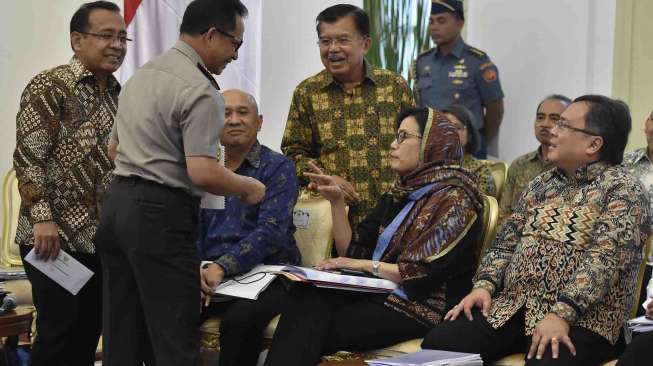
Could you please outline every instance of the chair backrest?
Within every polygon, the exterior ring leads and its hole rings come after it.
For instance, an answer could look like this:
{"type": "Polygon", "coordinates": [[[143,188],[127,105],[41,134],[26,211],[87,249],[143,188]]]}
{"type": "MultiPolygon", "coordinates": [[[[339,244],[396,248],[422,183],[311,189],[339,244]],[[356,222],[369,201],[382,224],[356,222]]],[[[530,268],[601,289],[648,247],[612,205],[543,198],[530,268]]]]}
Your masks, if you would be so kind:
{"type": "Polygon", "coordinates": [[[327,200],[319,196],[302,189],[299,195],[298,201],[293,211],[293,219],[296,229],[294,237],[302,257],[302,266],[311,267],[320,262],[331,257],[332,243],[333,245],[331,206],[327,200]]]}
{"type": "Polygon", "coordinates": [[[490,167],[495,184],[496,190],[496,198],[498,202],[501,197],[507,178],[508,164],[502,161],[491,161],[490,167]]]}
{"type": "Polygon", "coordinates": [[[630,314],[630,319],[635,318],[637,315],[639,309],[641,298],[640,300],[641,288],[642,290],[644,276],[647,264],[647,260],[653,240],[653,235],[649,235],[645,243],[643,250],[643,258],[639,268],[637,280],[637,287],[636,285],[633,301],[633,303],[630,314]]]}
{"type": "Polygon", "coordinates": [[[487,195],[483,195],[483,227],[481,237],[481,246],[479,256],[479,263],[494,240],[496,235],[499,210],[498,203],[495,197],[487,195]]]}
{"type": "Polygon", "coordinates": [[[21,199],[18,189],[18,183],[16,177],[15,172],[12,168],[6,175],[3,182],[3,225],[2,240],[0,250],[0,264],[4,266],[22,266],[22,263],[18,246],[15,243],[16,228],[20,210],[21,199]]]}

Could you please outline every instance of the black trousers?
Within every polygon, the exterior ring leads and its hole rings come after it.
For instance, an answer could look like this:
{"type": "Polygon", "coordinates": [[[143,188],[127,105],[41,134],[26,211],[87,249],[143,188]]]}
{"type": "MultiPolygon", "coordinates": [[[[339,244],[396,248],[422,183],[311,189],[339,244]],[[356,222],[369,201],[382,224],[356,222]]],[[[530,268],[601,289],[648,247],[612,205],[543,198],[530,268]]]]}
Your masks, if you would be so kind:
{"type": "Polygon", "coordinates": [[[283,310],[285,303],[289,300],[288,283],[281,278],[276,278],[259,296],[257,300],[241,299],[219,303],[212,303],[202,314],[202,320],[214,315],[221,315],[220,332],[220,366],[255,366],[263,346],[263,331],[271,320],[283,310]]]}
{"type": "MultiPolygon", "coordinates": [[[[70,252],[68,253],[95,273],[77,295],[73,295],[27,262],[23,261],[25,270],[32,287],[32,297],[37,312],[36,323],[36,338],[31,351],[31,366],[86,366],[93,365],[95,361],[95,354],[102,327],[102,309],[101,290],[102,276],[100,263],[98,255],[70,252]]],[[[25,257],[33,247],[20,245],[21,258],[25,257]]]]}
{"type": "Polygon", "coordinates": [[[103,312],[103,366],[142,366],[144,361],[147,365],[170,366],[196,366],[199,360],[200,288],[199,268],[200,260],[196,245],[198,224],[199,200],[190,196],[179,190],[136,178],[125,178],[117,177],[111,187],[103,208],[96,238],[98,251],[102,260],[104,301],[103,312]]]}
{"type": "Polygon", "coordinates": [[[269,366],[305,366],[318,364],[322,356],[343,350],[354,351],[365,351],[388,346],[403,341],[424,336],[428,330],[426,326],[384,305],[384,301],[387,295],[324,289],[304,284],[295,284],[291,289],[288,305],[283,312],[265,363],[269,366]]]}
{"type": "MultiPolygon", "coordinates": [[[[473,309],[473,321],[469,321],[462,313],[454,322],[444,322],[438,325],[428,333],[423,342],[422,348],[474,353],[480,353],[485,364],[489,365],[500,358],[517,353],[528,353],[532,339],[524,334],[524,310],[522,309],[505,324],[497,330],[493,328],[478,309],[473,309]]],[[[557,366],[570,365],[583,365],[594,366],[610,360],[616,357],[623,346],[613,346],[604,338],[595,333],[581,327],[571,326],[569,335],[577,351],[577,356],[572,356],[567,347],[561,343],[559,349],[559,356],[557,360],[552,359],[551,348],[548,346],[541,360],[534,358],[525,361],[527,366],[534,366],[553,365],[557,366]]]]}
{"type": "Polygon", "coordinates": [[[653,349],[653,332],[648,332],[646,333],[636,334],[630,344],[629,343],[624,352],[619,359],[617,366],[636,366],[648,364],[651,362],[651,352],[653,349]]]}

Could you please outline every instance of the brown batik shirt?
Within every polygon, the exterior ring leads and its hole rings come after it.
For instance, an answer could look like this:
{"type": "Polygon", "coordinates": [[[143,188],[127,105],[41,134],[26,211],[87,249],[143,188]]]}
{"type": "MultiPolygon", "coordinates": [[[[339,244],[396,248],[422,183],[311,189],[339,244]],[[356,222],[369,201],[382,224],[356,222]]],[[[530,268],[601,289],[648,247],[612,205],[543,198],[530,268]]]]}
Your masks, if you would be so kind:
{"type": "Polygon", "coordinates": [[[33,224],[51,220],[57,223],[61,249],[86,253],[95,253],[93,239],[98,221],[99,203],[112,177],[113,165],[107,155],[108,140],[116,112],[120,85],[114,77],[110,75],[106,89],[100,90],[93,74],[74,56],[69,63],[40,73],[31,80],[21,96],[20,107],[16,120],[16,148],[13,156],[21,203],[15,242],[21,245],[33,245],[33,224]]]}
{"type": "Polygon", "coordinates": [[[346,90],[326,69],[302,82],[295,89],[281,146],[282,151],[295,162],[298,177],[301,184],[307,184],[302,174],[307,170],[307,161],[314,160],[327,174],[341,176],[352,184],[360,196],[362,202],[350,207],[350,220],[354,228],[373,209],[382,193],[389,190],[397,177],[390,167],[390,146],[395,137],[395,119],[402,108],[413,107],[413,100],[407,83],[403,77],[391,71],[376,68],[365,61],[365,79],[352,90],[346,90]]]}
{"type": "Polygon", "coordinates": [[[650,229],[647,193],[637,179],[621,166],[610,166],[602,162],[596,162],[578,169],[574,177],[568,178],[558,169],[549,170],[532,180],[482,262],[475,277],[475,288],[485,288],[494,296],[487,320],[495,328],[501,327],[523,307],[525,308],[525,333],[530,336],[538,322],[549,313],[554,313],[563,318],[572,326],[582,327],[598,334],[614,344],[631,309],[638,270],[642,257],[642,250],[650,229]]]}

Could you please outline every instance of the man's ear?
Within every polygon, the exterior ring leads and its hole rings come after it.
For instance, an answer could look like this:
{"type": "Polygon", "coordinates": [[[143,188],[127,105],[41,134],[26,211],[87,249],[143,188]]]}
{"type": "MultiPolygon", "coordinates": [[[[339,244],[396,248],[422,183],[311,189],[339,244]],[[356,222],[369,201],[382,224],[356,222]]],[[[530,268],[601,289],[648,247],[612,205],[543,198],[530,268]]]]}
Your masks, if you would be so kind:
{"type": "Polygon", "coordinates": [[[586,150],[589,156],[590,155],[599,154],[602,147],[604,143],[603,137],[599,136],[594,136],[591,141],[586,150]]]}
{"type": "Polygon", "coordinates": [[[371,46],[371,41],[372,43],[371,37],[367,36],[363,41],[363,48],[364,54],[367,54],[371,46]]]}
{"type": "Polygon", "coordinates": [[[263,121],[263,115],[261,114],[259,115],[258,116],[258,124],[257,131],[259,131],[260,132],[262,127],[263,121]]]}
{"type": "Polygon", "coordinates": [[[81,48],[82,34],[78,32],[75,31],[70,33],[70,40],[73,51],[78,52],[81,48]]]}

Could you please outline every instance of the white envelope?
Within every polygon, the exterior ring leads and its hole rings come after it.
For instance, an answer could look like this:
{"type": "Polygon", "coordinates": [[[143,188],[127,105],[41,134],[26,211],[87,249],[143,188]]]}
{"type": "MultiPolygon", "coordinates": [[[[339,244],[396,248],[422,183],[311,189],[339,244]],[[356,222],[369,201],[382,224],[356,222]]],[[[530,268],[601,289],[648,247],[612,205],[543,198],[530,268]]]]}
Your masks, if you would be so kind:
{"type": "Polygon", "coordinates": [[[60,250],[58,255],[55,260],[51,260],[45,261],[36,257],[35,250],[33,249],[25,256],[25,260],[72,294],[76,295],[80,290],[93,275],[94,273],[74,258],[64,251],[60,250]]]}

